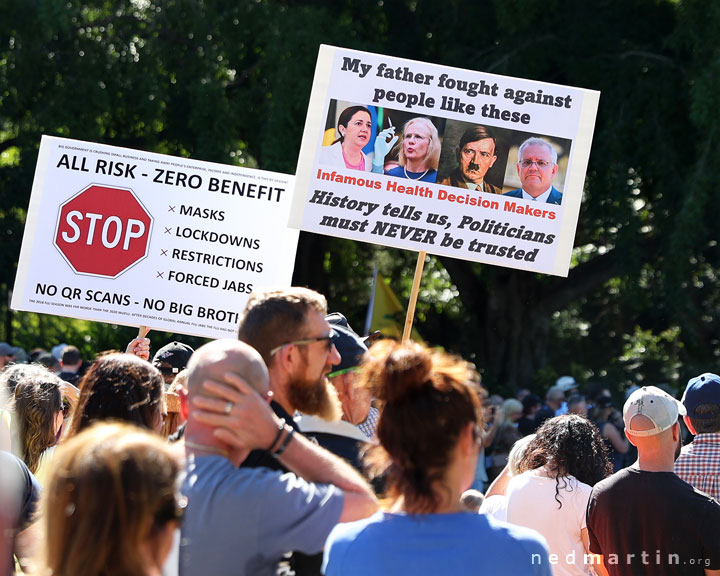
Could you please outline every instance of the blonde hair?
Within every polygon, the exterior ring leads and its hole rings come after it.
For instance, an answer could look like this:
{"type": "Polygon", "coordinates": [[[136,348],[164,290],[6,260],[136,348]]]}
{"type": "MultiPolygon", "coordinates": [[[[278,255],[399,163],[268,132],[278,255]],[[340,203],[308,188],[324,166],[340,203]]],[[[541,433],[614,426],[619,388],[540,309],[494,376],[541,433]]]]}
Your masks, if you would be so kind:
{"type": "Polygon", "coordinates": [[[42,498],[42,520],[45,533],[44,563],[50,574],[62,576],[80,575],[87,576],[138,576],[147,574],[145,560],[139,550],[171,520],[177,517],[176,481],[181,467],[172,449],[157,436],[131,425],[122,423],[105,424],[99,422],[66,441],[56,451],[48,482],[42,498]]]}
{"type": "MultiPolygon", "coordinates": [[[[428,144],[428,150],[424,161],[427,168],[437,170],[441,153],[441,145],[437,129],[433,123],[428,118],[422,117],[416,117],[408,121],[404,126],[402,132],[402,137],[414,123],[424,126],[430,133],[430,140],[428,144]]],[[[403,138],[401,137],[397,145],[399,146],[399,164],[404,167],[407,162],[402,144],[403,138]]]]}
{"type": "Polygon", "coordinates": [[[15,432],[17,441],[16,452],[33,474],[37,472],[43,451],[56,443],[55,419],[58,412],[62,411],[61,379],[44,369],[39,369],[28,373],[16,384],[14,396],[14,408],[15,416],[12,420],[16,428],[15,432]]]}

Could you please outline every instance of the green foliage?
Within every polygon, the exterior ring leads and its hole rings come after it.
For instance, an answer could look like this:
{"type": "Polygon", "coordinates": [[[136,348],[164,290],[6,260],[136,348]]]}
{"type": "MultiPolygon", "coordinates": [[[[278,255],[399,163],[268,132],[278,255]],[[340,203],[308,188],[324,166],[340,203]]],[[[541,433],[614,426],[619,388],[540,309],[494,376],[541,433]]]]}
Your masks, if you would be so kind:
{"type": "MultiPolygon", "coordinates": [[[[609,382],[615,390],[634,382],[682,382],[690,373],[712,369],[720,353],[717,223],[713,208],[718,195],[714,166],[719,163],[717,97],[720,90],[720,45],[717,41],[720,8],[716,1],[606,0],[595,2],[512,0],[473,2],[469,0],[359,2],[355,0],[320,1],[120,0],[3,0],[0,4],[0,314],[5,318],[0,335],[28,347],[73,339],[90,348],[122,347],[133,335],[131,330],[18,313],[8,322],[7,295],[13,283],[36,157],[42,133],[290,173],[295,170],[318,47],[320,42],[443,64],[600,90],[601,99],[569,279],[560,279],[437,257],[427,259],[415,323],[426,339],[474,360],[489,385],[506,390],[533,384],[539,391],[561,374],[609,382]]],[[[373,266],[377,266],[403,302],[409,297],[417,254],[310,234],[301,234],[294,281],[326,292],[333,310],[342,310],[359,330],[364,324],[373,266]]]]}

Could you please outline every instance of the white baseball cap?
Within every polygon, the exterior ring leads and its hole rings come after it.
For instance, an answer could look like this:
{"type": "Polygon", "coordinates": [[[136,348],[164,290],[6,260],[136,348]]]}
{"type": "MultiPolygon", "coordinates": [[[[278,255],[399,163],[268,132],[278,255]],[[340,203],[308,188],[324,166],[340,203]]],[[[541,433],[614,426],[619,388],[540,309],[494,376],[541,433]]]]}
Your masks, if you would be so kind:
{"type": "Polygon", "coordinates": [[[645,386],[633,392],[628,398],[623,408],[623,417],[626,429],[632,436],[643,437],[658,434],[668,429],[677,422],[679,415],[686,415],[686,410],[683,404],[659,388],[652,386],[645,386]],[[641,415],[647,418],[653,423],[654,427],[646,430],[633,430],[631,426],[632,419],[637,415],[641,415]]]}
{"type": "Polygon", "coordinates": [[[576,381],[572,376],[562,376],[556,380],[555,386],[562,390],[563,392],[567,392],[573,389],[578,388],[576,381]]]}

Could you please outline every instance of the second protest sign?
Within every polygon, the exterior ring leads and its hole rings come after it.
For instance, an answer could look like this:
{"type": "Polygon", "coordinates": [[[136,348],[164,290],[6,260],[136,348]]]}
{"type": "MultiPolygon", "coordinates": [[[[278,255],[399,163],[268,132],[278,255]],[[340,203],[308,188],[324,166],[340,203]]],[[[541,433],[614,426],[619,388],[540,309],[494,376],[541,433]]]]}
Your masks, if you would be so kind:
{"type": "Polygon", "coordinates": [[[446,67],[327,46],[321,46],[297,171],[290,225],[308,231],[565,277],[568,273],[599,96],[598,92],[446,67]]]}

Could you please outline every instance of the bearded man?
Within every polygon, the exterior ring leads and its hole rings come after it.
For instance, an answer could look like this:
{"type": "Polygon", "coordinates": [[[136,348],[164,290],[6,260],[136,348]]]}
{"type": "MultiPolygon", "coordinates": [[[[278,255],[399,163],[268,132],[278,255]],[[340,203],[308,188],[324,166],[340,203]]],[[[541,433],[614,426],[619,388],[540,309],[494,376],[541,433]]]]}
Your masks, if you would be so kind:
{"type": "MultiPolygon", "coordinates": [[[[272,395],[271,406],[276,415],[300,432],[292,416],[297,412],[320,417],[327,420],[338,420],[342,413],[335,388],[328,382],[327,375],[342,360],[333,342],[334,332],[325,318],[327,311],[327,303],[324,296],[308,288],[293,287],[286,289],[261,292],[252,294],[241,317],[237,338],[253,347],[260,353],[268,368],[272,395]]],[[[242,466],[255,467],[262,466],[277,470],[283,469],[279,462],[264,451],[253,451],[242,466]]]]}

